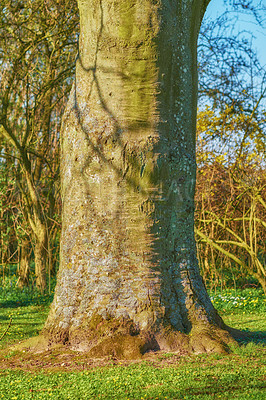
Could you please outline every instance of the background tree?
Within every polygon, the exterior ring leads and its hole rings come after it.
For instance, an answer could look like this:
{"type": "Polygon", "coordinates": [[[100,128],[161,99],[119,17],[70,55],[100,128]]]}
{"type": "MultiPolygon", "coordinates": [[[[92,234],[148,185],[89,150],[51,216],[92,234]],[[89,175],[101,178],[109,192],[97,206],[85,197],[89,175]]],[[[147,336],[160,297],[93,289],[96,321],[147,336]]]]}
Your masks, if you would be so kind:
{"type": "Polygon", "coordinates": [[[46,283],[46,270],[49,264],[49,270],[54,269],[52,250],[54,246],[53,240],[59,227],[54,215],[59,214],[58,187],[57,183],[59,167],[58,154],[59,148],[58,141],[59,137],[58,128],[63,105],[71,83],[69,78],[73,72],[76,44],[76,29],[78,22],[75,6],[69,1],[30,0],[26,5],[21,2],[6,2],[0,11],[1,85],[1,100],[0,129],[2,144],[1,156],[8,160],[15,160],[13,168],[13,178],[20,195],[16,206],[22,205],[22,228],[27,234],[27,246],[24,238],[21,243],[19,275],[21,284],[28,282],[29,261],[24,262],[32,248],[34,252],[36,283],[37,287],[44,291],[46,283]]]}
{"type": "Polygon", "coordinates": [[[197,209],[196,220],[199,256],[205,280],[211,287],[225,284],[244,285],[250,276],[256,279],[253,283],[259,282],[265,291],[265,204],[263,200],[265,193],[265,84],[266,70],[260,64],[251,44],[251,39],[246,31],[239,33],[235,27],[236,21],[228,11],[214,22],[207,21],[203,24],[199,44],[200,97],[198,119],[198,147],[197,154],[199,167],[197,195],[196,199],[197,209]]]}

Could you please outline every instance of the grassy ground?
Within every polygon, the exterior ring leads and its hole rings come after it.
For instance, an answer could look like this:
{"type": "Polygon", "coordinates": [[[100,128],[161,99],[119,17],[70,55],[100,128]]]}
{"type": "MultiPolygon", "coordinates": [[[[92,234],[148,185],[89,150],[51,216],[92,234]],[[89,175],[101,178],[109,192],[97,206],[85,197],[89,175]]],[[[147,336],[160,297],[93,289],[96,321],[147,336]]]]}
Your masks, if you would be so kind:
{"type": "Polygon", "coordinates": [[[0,339],[12,319],[10,328],[0,342],[1,353],[0,358],[0,399],[58,399],[62,400],[67,399],[132,399],[136,400],[147,399],[234,399],[266,399],[265,366],[266,321],[265,317],[266,303],[262,292],[257,289],[250,289],[211,294],[213,302],[228,325],[253,332],[252,340],[233,350],[231,354],[225,356],[217,355],[204,355],[182,356],[174,354],[166,354],[148,355],[143,361],[127,362],[114,359],[88,360],[85,356],[68,351],[63,354],[58,351],[42,355],[23,354],[6,350],[9,345],[37,334],[42,327],[47,315],[52,295],[40,295],[37,291],[27,290],[22,291],[15,286],[15,277],[5,280],[0,288],[0,339]]]}

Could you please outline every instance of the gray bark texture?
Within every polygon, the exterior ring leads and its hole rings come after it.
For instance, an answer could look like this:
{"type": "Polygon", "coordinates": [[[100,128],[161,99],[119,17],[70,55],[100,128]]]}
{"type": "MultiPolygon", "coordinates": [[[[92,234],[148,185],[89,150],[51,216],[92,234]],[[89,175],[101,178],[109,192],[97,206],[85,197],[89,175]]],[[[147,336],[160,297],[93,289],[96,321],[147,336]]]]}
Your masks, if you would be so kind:
{"type": "Polygon", "coordinates": [[[43,333],[50,343],[65,343],[74,349],[87,351],[93,356],[113,354],[118,357],[135,358],[150,350],[224,351],[231,338],[210,300],[199,272],[194,235],[194,193],[196,174],[195,145],[197,90],[197,37],[201,21],[208,2],[200,0],[79,0],[81,30],[75,80],[63,120],[61,136],[61,171],[63,206],[63,224],[61,240],[61,258],[55,297],[43,333]]]}

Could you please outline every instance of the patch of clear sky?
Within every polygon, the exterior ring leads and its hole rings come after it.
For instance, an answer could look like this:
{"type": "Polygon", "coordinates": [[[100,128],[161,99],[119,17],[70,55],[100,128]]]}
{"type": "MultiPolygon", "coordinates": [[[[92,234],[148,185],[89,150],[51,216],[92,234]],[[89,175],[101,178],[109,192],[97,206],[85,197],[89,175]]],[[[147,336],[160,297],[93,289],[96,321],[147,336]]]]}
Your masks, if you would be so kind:
{"type": "Polygon", "coordinates": [[[252,42],[253,48],[256,49],[261,66],[266,67],[266,0],[252,0],[252,6],[256,7],[261,17],[261,25],[257,22],[255,18],[249,13],[241,11],[234,11],[228,0],[212,0],[208,6],[205,16],[205,18],[210,18],[213,20],[223,13],[227,10],[234,16],[236,16],[237,20],[235,27],[237,32],[242,31],[247,31],[247,37],[249,37],[252,42]],[[264,7],[264,12],[260,11],[264,7]]]}

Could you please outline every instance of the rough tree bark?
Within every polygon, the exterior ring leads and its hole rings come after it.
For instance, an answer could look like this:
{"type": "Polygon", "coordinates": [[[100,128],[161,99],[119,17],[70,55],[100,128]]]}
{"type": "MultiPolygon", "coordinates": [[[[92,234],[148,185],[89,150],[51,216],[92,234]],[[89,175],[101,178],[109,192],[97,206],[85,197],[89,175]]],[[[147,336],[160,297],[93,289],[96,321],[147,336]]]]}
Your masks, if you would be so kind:
{"type": "Polygon", "coordinates": [[[233,339],[210,301],[199,272],[194,235],[194,192],[196,171],[195,140],[197,89],[197,67],[196,52],[198,31],[208,1],[198,0],[79,0],[81,31],[75,81],[64,117],[61,136],[61,170],[63,205],[63,224],[61,242],[61,258],[55,297],[43,333],[49,343],[67,343],[73,349],[88,351],[91,356],[113,354],[118,357],[134,358],[150,350],[174,350],[186,349],[198,352],[223,351],[233,339]]]}

